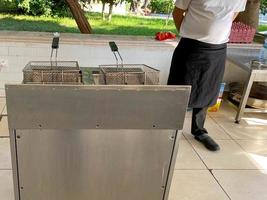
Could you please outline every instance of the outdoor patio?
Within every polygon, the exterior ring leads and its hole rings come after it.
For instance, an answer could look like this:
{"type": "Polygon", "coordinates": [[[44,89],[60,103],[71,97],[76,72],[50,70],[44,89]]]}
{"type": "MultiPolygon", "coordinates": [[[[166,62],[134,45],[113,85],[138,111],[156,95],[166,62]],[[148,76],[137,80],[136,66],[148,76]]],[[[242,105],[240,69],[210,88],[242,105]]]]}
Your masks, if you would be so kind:
{"type": "MultiPolygon", "coordinates": [[[[184,127],[183,135],[181,136],[177,161],[169,200],[195,200],[211,200],[215,199],[220,200],[228,199],[235,200],[263,200],[267,199],[266,184],[267,186],[267,115],[246,114],[240,124],[235,124],[234,119],[236,112],[230,104],[224,101],[221,110],[217,113],[210,113],[206,124],[211,136],[216,139],[221,146],[221,151],[214,153],[208,151],[192,138],[190,134],[190,114],[188,112],[184,127]]],[[[7,119],[5,116],[0,123],[0,194],[1,200],[13,200],[13,193],[12,176],[7,119]]],[[[5,98],[0,98],[0,112],[6,113],[5,104],[5,98]]]]}

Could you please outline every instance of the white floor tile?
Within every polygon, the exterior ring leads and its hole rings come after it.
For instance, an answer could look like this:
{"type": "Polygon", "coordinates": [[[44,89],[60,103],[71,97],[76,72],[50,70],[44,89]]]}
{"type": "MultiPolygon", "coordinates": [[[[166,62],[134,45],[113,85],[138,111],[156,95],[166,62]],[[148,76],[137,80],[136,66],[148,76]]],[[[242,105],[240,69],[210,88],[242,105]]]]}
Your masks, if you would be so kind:
{"type": "Polygon", "coordinates": [[[1,115],[5,107],[5,102],[1,102],[1,99],[0,102],[0,113],[1,115]]]}
{"type": "Polygon", "coordinates": [[[10,144],[10,143],[9,139],[5,138],[0,138],[0,170],[3,169],[12,169],[11,162],[10,144]]]}
{"type": "Polygon", "coordinates": [[[267,140],[236,140],[237,143],[246,151],[248,156],[253,163],[260,169],[266,169],[267,171],[267,140]]]}
{"type": "MultiPolygon", "coordinates": [[[[210,136],[215,139],[221,139],[219,140],[227,139],[231,139],[231,138],[216,122],[212,119],[208,117],[205,124],[205,127],[209,133],[210,136]]],[[[191,119],[186,119],[184,125],[183,133],[187,139],[193,139],[193,137],[191,133],[191,119]]]]}
{"type": "Polygon", "coordinates": [[[186,118],[191,118],[192,116],[192,111],[187,111],[186,114],[186,118]]]}
{"type": "Polygon", "coordinates": [[[170,192],[169,200],[215,200],[213,199],[220,200],[229,200],[227,196],[220,187],[208,170],[176,170],[174,174],[174,175],[170,192]]]}
{"type": "Polygon", "coordinates": [[[231,137],[235,139],[243,139],[248,140],[253,139],[251,140],[267,139],[267,124],[261,123],[263,124],[254,125],[256,124],[250,124],[253,122],[250,122],[243,120],[238,124],[234,123],[234,121],[230,119],[222,118],[215,118],[215,120],[231,137]]]}
{"type": "Polygon", "coordinates": [[[206,169],[205,165],[203,163],[196,153],[193,149],[191,145],[187,140],[180,140],[179,145],[178,153],[176,163],[175,169],[206,169]]]}
{"type": "Polygon", "coordinates": [[[0,122],[0,137],[3,136],[9,136],[8,123],[7,117],[3,117],[1,121],[0,122]]]}
{"type": "Polygon", "coordinates": [[[5,114],[6,116],[7,112],[7,108],[5,104],[3,111],[2,110],[2,114],[5,114]]]}
{"type": "Polygon", "coordinates": [[[267,171],[253,170],[214,170],[213,173],[221,185],[229,196],[230,196],[231,200],[266,200],[267,198],[267,171]]]}
{"type": "Polygon", "coordinates": [[[209,169],[258,169],[258,166],[253,163],[248,156],[248,154],[237,144],[232,140],[216,140],[220,146],[222,150],[215,152],[211,152],[206,149],[202,144],[195,140],[190,140],[190,141],[193,145],[195,149],[209,169]]]}
{"type": "Polygon", "coordinates": [[[10,170],[0,170],[0,199],[3,200],[14,200],[13,184],[12,175],[12,171],[10,170]]]}

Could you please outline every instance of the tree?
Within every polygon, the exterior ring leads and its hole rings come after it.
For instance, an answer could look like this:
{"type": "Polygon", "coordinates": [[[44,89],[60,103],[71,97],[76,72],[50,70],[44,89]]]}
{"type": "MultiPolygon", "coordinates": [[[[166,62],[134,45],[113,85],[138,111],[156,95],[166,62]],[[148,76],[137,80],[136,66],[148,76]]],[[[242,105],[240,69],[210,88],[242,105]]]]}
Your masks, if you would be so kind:
{"type": "Polygon", "coordinates": [[[144,0],[144,2],[141,8],[143,9],[147,9],[148,6],[150,2],[150,0],[144,0]]]}
{"type": "Polygon", "coordinates": [[[257,29],[258,27],[259,21],[260,5],[261,1],[259,0],[248,0],[247,3],[245,12],[240,13],[236,20],[237,21],[239,21],[251,26],[257,29]]]}
{"type": "Polygon", "coordinates": [[[110,4],[109,5],[108,20],[111,21],[113,10],[114,6],[118,5],[118,4],[123,2],[125,0],[101,0],[102,4],[102,17],[104,21],[105,17],[105,8],[106,4],[110,4]]]}
{"type": "Polygon", "coordinates": [[[261,0],[260,10],[262,14],[266,14],[267,12],[267,0],[261,0]]]}
{"type": "Polygon", "coordinates": [[[141,0],[130,0],[130,11],[134,13],[138,13],[138,8],[140,5],[141,0]]]}
{"type": "Polygon", "coordinates": [[[79,0],[66,0],[67,3],[76,22],[81,33],[85,33],[89,34],[92,33],[92,29],[87,19],[84,14],[83,10],[82,10],[80,5],[78,1],[79,0]]]}

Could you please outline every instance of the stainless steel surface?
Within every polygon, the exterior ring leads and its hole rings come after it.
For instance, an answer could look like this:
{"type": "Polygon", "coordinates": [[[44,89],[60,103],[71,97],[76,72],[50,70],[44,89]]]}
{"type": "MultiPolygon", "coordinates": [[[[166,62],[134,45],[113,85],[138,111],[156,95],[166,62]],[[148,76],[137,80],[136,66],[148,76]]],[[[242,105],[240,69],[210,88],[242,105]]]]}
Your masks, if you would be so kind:
{"type": "Polygon", "coordinates": [[[169,167],[168,175],[165,188],[165,192],[163,200],[169,200],[169,195],[172,181],[173,177],[174,169],[175,171],[176,160],[178,152],[179,144],[180,137],[182,136],[182,130],[179,131],[177,130],[175,137],[171,138],[174,140],[173,150],[171,160],[169,167]]]}
{"type": "Polygon", "coordinates": [[[16,133],[16,131],[11,129],[9,129],[10,137],[10,142],[11,156],[12,166],[13,178],[14,194],[15,200],[21,200],[20,197],[19,175],[18,171],[17,152],[16,133]]]}
{"type": "Polygon", "coordinates": [[[250,72],[251,68],[250,62],[253,60],[258,60],[258,57],[260,50],[259,48],[241,48],[243,47],[236,48],[232,47],[227,49],[227,59],[237,65],[243,69],[248,72],[250,72]]]}
{"type": "Polygon", "coordinates": [[[108,85],[120,85],[124,84],[129,85],[158,85],[159,83],[159,77],[160,71],[146,65],[140,64],[118,64],[116,65],[100,65],[100,68],[104,76],[105,84],[108,85]]]}
{"type": "Polygon", "coordinates": [[[178,130],[183,128],[184,119],[186,108],[190,92],[190,87],[186,86],[75,86],[41,85],[6,85],[7,103],[7,107],[11,129],[37,129],[41,128],[46,129],[133,129],[167,129],[178,130]]]}
{"type": "Polygon", "coordinates": [[[32,83],[39,84],[49,84],[54,83],[61,84],[59,83],[70,84],[81,84],[82,82],[80,70],[78,63],[79,62],[73,61],[31,61],[33,62],[29,62],[23,70],[24,80],[23,78],[23,83],[26,84],[32,83]]]}
{"type": "Polygon", "coordinates": [[[246,109],[246,106],[247,102],[251,89],[252,86],[254,82],[267,82],[267,68],[263,65],[257,61],[260,50],[260,49],[238,48],[229,48],[228,51],[227,59],[231,62],[235,64],[243,69],[248,72],[248,77],[245,86],[244,90],[238,110],[235,119],[236,123],[239,123],[241,119],[243,114],[246,112],[251,112],[249,113],[257,112],[266,113],[267,111],[267,110],[263,110],[253,109],[255,110],[250,109],[246,109]]]}
{"type": "Polygon", "coordinates": [[[253,83],[253,81],[255,77],[255,73],[251,73],[248,78],[247,82],[246,82],[242,97],[240,103],[238,111],[235,119],[237,123],[241,120],[241,118],[244,113],[248,98],[249,98],[249,96],[253,83]]]}
{"type": "Polygon", "coordinates": [[[20,176],[21,200],[82,200],[86,199],[95,200],[159,200],[163,200],[164,188],[166,183],[174,142],[171,138],[175,136],[175,131],[115,130],[111,131],[103,130],[68,130],[64,131],[58,130],[18,130],[17,133],[20,137],[17,141],[19,174],[20,176]]]}
{"type": "Polygon", "coordinates": [[[82,200],[86,199],[95,200],[167,200],[178,149],[178,130],[182,130],[186,107],[190,93],[190,87],[168,86],[83,86],[29,85],[6,85],[8,119],[9,123],[15,193],[15,200],[82,200]]]}
{"type": "Polygon", "coordinates": [[[256,72],[255,75],[254,82],[267,82],[267,70],[261,70],[260,72],[256,72]]]}

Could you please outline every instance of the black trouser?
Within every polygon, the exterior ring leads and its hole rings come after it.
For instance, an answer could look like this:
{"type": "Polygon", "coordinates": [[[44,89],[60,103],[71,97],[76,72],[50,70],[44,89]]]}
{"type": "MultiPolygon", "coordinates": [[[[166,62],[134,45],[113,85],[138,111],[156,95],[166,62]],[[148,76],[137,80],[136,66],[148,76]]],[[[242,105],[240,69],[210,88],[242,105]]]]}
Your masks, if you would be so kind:
{"type": "Polygon", "coordinates": [[[204,127],[205,122],[207,113],[207,107],[203,108],[193,108],[192,119],[191,129],[191,133],[195,136],[198,136],[204,133],[207,133],[207,131],[204,127]]]}

